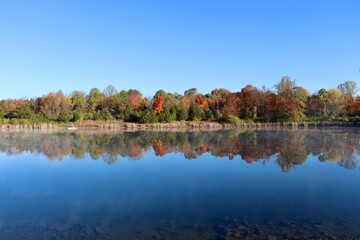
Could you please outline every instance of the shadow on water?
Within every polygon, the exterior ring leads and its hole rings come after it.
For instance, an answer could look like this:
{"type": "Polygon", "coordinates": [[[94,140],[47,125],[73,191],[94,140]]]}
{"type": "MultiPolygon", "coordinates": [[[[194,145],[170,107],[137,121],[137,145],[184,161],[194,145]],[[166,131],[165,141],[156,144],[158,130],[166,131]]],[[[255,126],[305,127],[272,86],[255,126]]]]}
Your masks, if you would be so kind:
{"type": "Polygon", "coordinates": [[[356,129],[323,129],[304,130],[249,130],[177,132],[36,132],[0,132],[0,152],[4,153],[0,159],[0,239],[312,239],[360,239],[360,175],[358,169],[360,142],[360,132],[356,129]],[[40,162],[44,155],[50,162],[32,165],[40,162]],[[74,161],[80,158],[87,161],[74,161]],[[20,164],[12,164],[16,160],[20,164]]]}

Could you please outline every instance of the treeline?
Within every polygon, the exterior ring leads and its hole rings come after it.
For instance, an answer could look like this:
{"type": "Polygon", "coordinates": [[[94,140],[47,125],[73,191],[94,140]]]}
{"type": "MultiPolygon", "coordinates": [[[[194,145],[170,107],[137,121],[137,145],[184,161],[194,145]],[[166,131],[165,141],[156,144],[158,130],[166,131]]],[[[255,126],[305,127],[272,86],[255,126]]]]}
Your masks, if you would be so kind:
{"type": "Polygon", "coordinates": [[[343,121],[356,120],[360,113],[360,97],[356,96],[357,86],[354,81],[347,81],[337,87],[328,90],[320,89],[317,93],[311,94],[304,88],[296,85],[289,77],[285,76],[275,85],[276,92],[268,89],[259,89],[248,84],[238,92],[231,92],[225,89],[216,89],[207,94],[198,93],[196,87],[185,91],[183,95],[176,93],[170,93],[160,90],[150,99],[142,95],[139,91],[134,89],[118,91],[115,87],[110,85],[102,91],[96,88],[91,89],[89,93],[75,91],[69,95],[65,95],[61,90],[49,93],[41,97],[30,99],[9,99],[0,101],[0,123],[78,122],[85,120],[99,120],[110,121],[119,120],[127,122],[148,123],[180,121],[213,121],[233,123],[239,123],[243,121],[267,122],[290,121],[294,122],[305,121],[343,121]]]}
{"type": "Polygon", "coordinates": [[[139,159],[145,157],[150,150],[157,156],[164,156],[170,153],[182,153],[186,159],[195,159],[207,153],[215,157],[225,157],[231,160],[241,160],[251,163],[259,161],[265,163],[273,160],[283,171],[289,171],[293,168],[305,162],[312,155],[322,162],[329,161],[334,162],[347,169],[354,169],[358,168],[360,145],[358,133],[353,131],[335,130],[313,130],[306,131],[222,131],[190,132],[134,132],[95,134],[60,132],[46,134],[39,132],[22,133],[10,132],[0,132],[0,152],[6,153],[10,155],[22,154],[24,152],[39,153],[45,156],[50,160],[60,160],[65,157],[72,157],[76,159],[90,158],[94,160],[103,159],[107,164],[112,165],[122,158],[139,159]]]}

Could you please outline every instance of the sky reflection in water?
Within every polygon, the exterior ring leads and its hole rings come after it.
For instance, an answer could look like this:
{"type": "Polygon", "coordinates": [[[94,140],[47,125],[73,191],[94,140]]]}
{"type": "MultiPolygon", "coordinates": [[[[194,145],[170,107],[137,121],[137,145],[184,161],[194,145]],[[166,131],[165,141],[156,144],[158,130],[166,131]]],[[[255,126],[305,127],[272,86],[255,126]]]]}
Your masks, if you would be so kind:
{"type": "Polygon", "coordinates": [[[262,239],[270,237],[284,238],[337,237],[360,237],[360,175],[359,166],[360,132],[356,129],[285,130],[258,131],[176,132],[143,132],[121,133],[56,132],[48,133],[35,132],[15,133],[4,132],[0,133],[0,234],[6,239],[49,239],[57,237],[64,239],[155,239],[220,239],[255,238],[262,239]]]}

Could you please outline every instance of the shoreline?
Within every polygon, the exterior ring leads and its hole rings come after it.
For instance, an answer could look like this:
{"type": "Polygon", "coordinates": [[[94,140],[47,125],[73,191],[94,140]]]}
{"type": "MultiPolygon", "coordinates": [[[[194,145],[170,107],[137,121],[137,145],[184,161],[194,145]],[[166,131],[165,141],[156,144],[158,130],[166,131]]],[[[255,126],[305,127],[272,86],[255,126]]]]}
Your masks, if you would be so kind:
{"type": "Polygon", "coordinates": [[[305,128],[310,127],[356,127],[360,126],[360,123],[356,122],[268,122],[246,123],[237,123],[237,124],[213,122],[201,122],[203,121],[196,122],[192,121],[186,122],[158,123],[146,124],[123,122],[115,122],[93,121],[87,120],[87,121],[70,124],[68,123],[54,123],[32,124],[0,124],[0,129],[3,130],[9,129],[44,130],[51,130],[49,129],[60,130],[94,129],[105,130],[107,129],[112,130],[182,130],[193,129],[210,130],[233,129],[251,129],[262,128],[285,127],[301,127],[305,128]]]}

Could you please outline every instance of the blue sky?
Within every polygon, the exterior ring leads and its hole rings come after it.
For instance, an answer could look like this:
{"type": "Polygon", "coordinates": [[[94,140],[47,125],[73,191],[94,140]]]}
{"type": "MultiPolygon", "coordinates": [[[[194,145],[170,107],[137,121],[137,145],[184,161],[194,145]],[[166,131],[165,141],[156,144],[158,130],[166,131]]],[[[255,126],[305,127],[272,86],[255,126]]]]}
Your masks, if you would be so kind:
{"type": "Polygon", "coordinates": [[[146,96],[152,96],[158,90],[183,93],[186,89],[197,87],[199,92],[206,93],[216,88],[224,88],[234,91],[238,91],[247,84],[271,89],[285,75],[291,76],[299,86],[303,86],[312,93],[322,88],[333,88],[347,80],[356,81],[360,86],[360,0],[248,0],[227,1],[213,0],[133,0],[129,1],[93,0],[52,0],[36,1],[0,0],[0,98],[36,97],[61,89],[69,95],[74,89],[87,92],[95,86],[101,90],[110,84],[119,89],[137,88],[146,96]]]}

